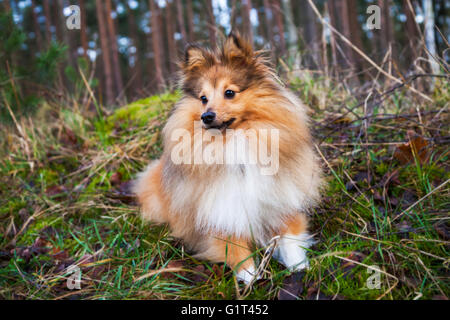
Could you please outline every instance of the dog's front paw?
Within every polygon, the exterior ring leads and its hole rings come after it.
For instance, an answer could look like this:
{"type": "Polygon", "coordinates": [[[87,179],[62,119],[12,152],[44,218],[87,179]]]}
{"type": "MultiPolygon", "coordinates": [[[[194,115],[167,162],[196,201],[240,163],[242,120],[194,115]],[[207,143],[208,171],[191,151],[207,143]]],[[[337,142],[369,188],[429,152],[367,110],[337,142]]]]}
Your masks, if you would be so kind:
{"type": "Polygon", "coordinates": [[[237,280],[240,281],[245,282],[243,283],[248,284],[255,279],[255,280],[259,280],[261,278],[258,274],[257,276],[255,268],[253,265],[246,268],[243,267],[238,270],[240,271],[237,271],[236,276],[237,280]]]}
{"type": "Polygon", "coordinates": [[[306,255],[308,249],[312,243],[309,234],[304,233],[297,235],[283,235],[280,240],[274,252],[273,257],[276,259],[290,270],[293,271],[300,271],[309,268],[309,262],[306,255]]]}

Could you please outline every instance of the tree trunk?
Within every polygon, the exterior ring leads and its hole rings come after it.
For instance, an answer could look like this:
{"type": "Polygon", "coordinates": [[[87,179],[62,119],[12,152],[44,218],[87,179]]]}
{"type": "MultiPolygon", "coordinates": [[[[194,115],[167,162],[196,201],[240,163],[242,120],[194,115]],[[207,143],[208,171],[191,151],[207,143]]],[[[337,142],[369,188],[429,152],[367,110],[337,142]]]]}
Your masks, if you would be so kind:
{"type": "Polygon", "coordinates": [[[435,35],[434,29],[435,21],[434,16],[434,12],[432,0],[423,0],[423,6],[425,18],[424,35],[426,46],[428,50],[428,54],[430,67],[433,74],[440,74],[440,67],[435,57],[437,57],[437,53],[435,35]]]}
{"type": "Polygon", "coordinates": [[[321,34],[317,25],[316,16],[309,3],[305,1],[305,2],[302,1],[303,6],[300,13],[301,21],[304,21],[304,28],[302,28],[302,33],[303,39],[307,48],[310,53],[307,57],[307,62],[310,67],[319,67],[321,59],[320,54],[320,48],[319,44],[320,42],[321,34]]]}
{"type": "Polygon", "coordinates": [[[191,42],[195,41],[195,37],[194,18],[193,7],[192,0],[187,0],[186,7],[188,27],[188,41],[191,42]]]}
{"type": "Polygon", "coordinates": [[[50,45],[52,41],[51,24],[51,13],[49,4],[49,0],[43,0],[44,13],[45,17],[45,21],[46,39],[47,42],[49,46],[50,45]]]}
{"type": "Polygon", "coordinates": [[[266,28],[267,30],[267,34],[269,42],[270,43],[272,48],[275,48],[274,42],[273,23],[273,12],[272,7],[269,1],[270,0],[263,0],[264,11],[266,28]]]}
{"type": "Polygon", "coordinates": [[[176,45],[174,37],[173,18],[173,4],[172,0],[166,0],[166,9],[165,7],[166,13],[165,17],[166,21],[166,27],[168,47],[169,52],[168,56],[169,56],[168,62],[169,66],[169,71],[173,74],[176,70],[176,62],[177,52],[176,45]]]}
{"type": "MultiPolygon", "coordinates": [[[[348,0],[348,12],[350,32],[350,40],[355,46],[363,51],[362,32],[361,26],[358,20],[358,11],[357,0],[348,0]]],[[[365,67],[364,60],[356,52],[352,52],[352,62],[357,69],[358,72],[362,71],[365,67]]]]}
{"type": "Polygon", "coordinates": [[[130,53],[130,60],[133,60],[129,64],[131,63],[129,73],[130,73],[129,78],[131,82],[131,86],[133,94],[137,93],[141,89],[143,85],[142,74],[142,68],[139,56],[140,52],[139,47],[138,30],[138,26],[137,26],[134,12],[129,5],[127,1],[128,15],[128,25],[129,33],[132,43],[136,50],[134,53],[130,53]]]}
{"type": "Polygon", "coordinates": [[[112,71],[114,76],[114,80],[116,91],[116,95],[120,98],[123,94],[123,83],[120,66],[119,52],[118,48],[117,37],[115,26],[112,16],[112,7],[111,0],[105,0],[106,25],[108,40],[109,47],[111,54],[112,71]]]}
{"type": "MultiPolygon", "coordinates": [[[[293,14],[291,5],[289,0],[282,0],[282,4],[283,16],[285,17],[287,26],[287,34],[288,56],[291,58],[300,58],[297,54],[298,50],[298,37],[296,28],[294,22],[293,14]]],[[[298,59],[294,64],[294,68],[296,69],[300,68],[298,59]]]]}
{"type": "Polygon", "coordinates": [[[394,38],[393,22],[390,13],[390,9],[392,5],[392,0],[378,0],[378,4],[381,10],[381,26],[382,26],[381,30],[376,30],[379,34],[379,44],[384,53],[388,50],[390,45],[392,45],[394,38]]]}
{"type": "Polygon", "coordinates": [[[4,0],[3,3],[3,7],[4,5],[5,12],[9,12],[11,11],[11,7],[9,1],[10,0],[4,0]]]}
{"type": "Polygon", "coordinates": [[[162,45],[161,36],[161,30],[162,30],[159,19],[160,15],[160,9],[156,1],[158,0],[149,0],[150,4],[151,16],[151,31],[152,43],[154,58],[154,70],[150,70],[155,74],[155,79],[158,90],[162,90],[164,88],[163,67],[161,51],[161,43],[162,45]]]}
{"type": "Polygon", "coordinates": [[[181,0],[175,0],[177,17],[177,21],[178,25],[182,38],[182,42],[186,43],[188,41],[187,39],[187,35],[184,17],[184,13],[182,5],[181,0]]]}
{"type": "Polygon", "coordinates": [[[86,61],[89,61],[87,50],[88,52],[87,26],[86,18],[87,14],[85,3],[85,0],[80,0],[79,3],[80,5],[81,23],[80,37],[81,43],[83,50],[83,56],[86,61]]]}
{"type": "Polygon", "coordinates": [[[216,27],[215,18],[213,10],[212,0],[206,0],[206,8],[207,14],[208,20],[207,18],[209,35],[210,46],[215,49],[216,43],[216,27]]]}
{"type": "MultiPolygon", "coordinates": [[[[31,3],[32,16],[33,20],[33,24],[35,31],[37,47],[39,52],[42,51],[43,47],[43,41],[40,29],[40,25],[39,25],[37,13],[36,14],[35,0],[32,0],[31,3]]],[[[9,2],[9,0],[4,1],[7,2],[9,2]]]]}
{"type": "Polygon", "coordinates": [[[103,5],[103,1],[99,0],[96,0],[96,9],[98,25],[100,37],[101,51],[103,65],[104,85],[104,89],[106,97],[106,103],[111,105],[114,101],[113,78],[113,73],[111,64],[111,60],[109,48],[107,31],[106,26],[106,20],[104,14],[103,5]]]}
{"type": "Polygon", "coordinates": [[[243,9],[243,13],[242,18],[243,16],[243,33],[252,44],[253,42],[253,30],[250,17],[252,8],[251,0],[243,0],[242,3],[243,9]]]}
{"type": "Polygon", "coordinates": [[[237,28],[236,21],[237,11],[237,0],[231,0],[231,18],[230,16],[231,29],[234,30],[237,28]]]}
{"type": "Polygon", "coordinates": [[[279,43],[278,49],[280,57],[281,56],[285,56],[286,54],[286,45],[284,33],[284,24],[282,12],[280,4],[280,0],[273,0],[271,4],[273,5],[271,7],[274,18],[277,29],[277,33],[278,39],[275,39],[275,43],[279,43]]]}

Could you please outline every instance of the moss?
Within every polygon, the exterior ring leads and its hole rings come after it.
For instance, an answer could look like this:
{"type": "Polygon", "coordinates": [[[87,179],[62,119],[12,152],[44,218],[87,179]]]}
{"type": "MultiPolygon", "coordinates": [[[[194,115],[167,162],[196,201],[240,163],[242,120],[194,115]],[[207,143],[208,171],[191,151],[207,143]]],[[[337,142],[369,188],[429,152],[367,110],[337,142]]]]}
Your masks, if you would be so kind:
{"type": "Polygon", "coordinates": [[[150,97],[136,101],[118,109],[110,116],[107,118],[106,125],[107,129],[111,130],[119,125],[128,128],[134,126],[142,127],[148,124],[149,121],[160,116],[165,112],[171,109],[181,96],[179,90],[172,93],[168,92],[164,94],[150,97]]]}

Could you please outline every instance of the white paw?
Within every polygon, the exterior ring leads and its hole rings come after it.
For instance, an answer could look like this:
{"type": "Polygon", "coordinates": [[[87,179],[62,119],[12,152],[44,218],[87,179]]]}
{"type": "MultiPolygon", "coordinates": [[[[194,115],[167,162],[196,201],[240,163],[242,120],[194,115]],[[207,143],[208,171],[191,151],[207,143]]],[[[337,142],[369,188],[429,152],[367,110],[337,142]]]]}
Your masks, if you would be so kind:
{"type": "Polygon", "coordinates": [[[260,275],[255,278],[256,274],[256,271],[254,266],[252,264],[252,266],[245,268],[247,269],[242,268],[237,272],[236,277],[238,281],[241,281],[245,283],[245,284],[249,284],[253,279],[257,280],[260,279],[260,275]]]}
{"type": "Polygon", "coordinates": [[[283,235],[280,239],[276,248],[274,252],[273,257],[292,271],[300,271],[309,268],[309,262],[306,255],[307,251],[306,249],[310,247],[313,242],[309,234],[307,233],[302,233],[298,235],[283,235]]]}

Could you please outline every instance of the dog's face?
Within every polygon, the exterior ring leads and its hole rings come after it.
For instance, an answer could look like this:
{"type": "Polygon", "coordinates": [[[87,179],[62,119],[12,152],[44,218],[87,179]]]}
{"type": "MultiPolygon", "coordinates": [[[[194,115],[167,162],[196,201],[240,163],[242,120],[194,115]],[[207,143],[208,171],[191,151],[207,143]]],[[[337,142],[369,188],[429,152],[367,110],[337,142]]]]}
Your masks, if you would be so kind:
{"type": "Polygon", "coordinates": [[[230,34],[221,50],[215,52],[191,45],[186,49],[185,60],[181,65],[182,73],[182,87],[186,95],[197,100],[196,104],[200,111],[198,120],[202,122],[206,129],[212,128],[221,130],[237,126],[251,117],[251,111],[248,107],[256,97],[255,89],[260,90],[265,87],[270,90],[270,82],[267,76],[271,74],[265,62],[259,55],[252,50],[252,45],[235,34],[230,34]]]}

